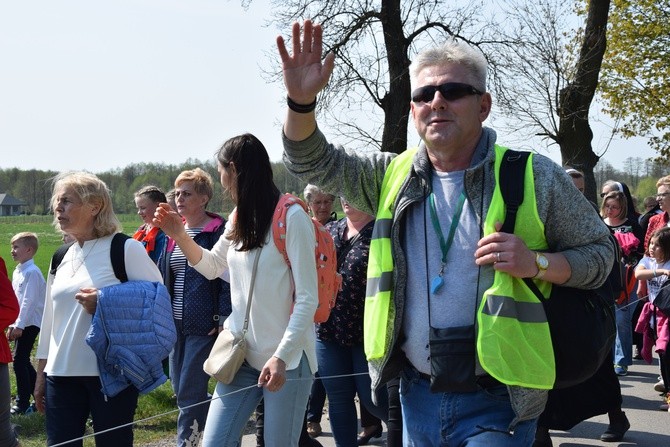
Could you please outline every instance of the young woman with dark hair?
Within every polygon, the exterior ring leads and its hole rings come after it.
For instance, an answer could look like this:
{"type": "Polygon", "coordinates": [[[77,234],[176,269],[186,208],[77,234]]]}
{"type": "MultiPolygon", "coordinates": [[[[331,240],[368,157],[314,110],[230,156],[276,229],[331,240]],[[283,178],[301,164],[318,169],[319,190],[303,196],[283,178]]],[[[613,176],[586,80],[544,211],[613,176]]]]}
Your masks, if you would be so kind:
{"type": "Polygon", "coordinates": [[[246,360],[230,384],[217,383],[204,431],[203,446],[239,446],[244,427],[262,397],[265,402],[265,446],[297,446],[303,423],[306,405],[316,364],[315,341],[313,318],[318,303],[316,269],[314,254],[314,228],[310,218],[300,205],[293,205],[288,209],[286,223],[286,250],[292,266],[291,270],[274,243],[271,231],[272,215],[281,194],[273,181],[269,157],[263,144],[253,135],[245,134],[227,140],[216,155],[221,184],[236,205],[223,235],[210,251],[195,244],[184,232],[180,217],[163,205],[157,209],[154,222],[176,241],[192,266],[206,277],[216,278],[228,268],[231,282],[232,312],[223,325],[235,333],[242,333],[255,258],[259,255],[248,328],[245,336],[247,344],[246,360]]]}

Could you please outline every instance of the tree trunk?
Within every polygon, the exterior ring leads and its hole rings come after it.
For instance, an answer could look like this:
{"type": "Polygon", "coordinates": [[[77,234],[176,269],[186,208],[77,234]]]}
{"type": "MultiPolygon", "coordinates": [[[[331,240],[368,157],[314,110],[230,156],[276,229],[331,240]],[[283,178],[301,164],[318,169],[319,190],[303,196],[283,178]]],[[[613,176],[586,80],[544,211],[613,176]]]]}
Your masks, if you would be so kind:
{"type": "Polygon", "coordinates": [[[557,141],[560,147],[563,164],[572,166],[583,171],[585,175],[586,187],[585,191],[587,198],[597,203],[595,179],[593,170],[600,157],[593,152],[592,145],[593,134],[589,122],[589,111],[598,83],[599,74],[606,47],[606,29],[610,4],[610,0],[591,0],[589,3],[584,37],[577,66],[574,82],[565,87],[561,92],[559,111],[559,131],[557,141]]]}
{"type": "Polygon", "coordinates": [[[408,50],[408,42],[404,35],[403,25],[401,19],[400,0],[383,0],[381,10],[382,24],[385,46],[387,53],[389,72],[389,90],[381,100],[381,104],[384,111],[384,125],[382,139],[381,150],[387,152],[402,153],[407,147],[407,138],[410,90],[411,89],[408,70],[410,62],[407,56],[408,50]]]}

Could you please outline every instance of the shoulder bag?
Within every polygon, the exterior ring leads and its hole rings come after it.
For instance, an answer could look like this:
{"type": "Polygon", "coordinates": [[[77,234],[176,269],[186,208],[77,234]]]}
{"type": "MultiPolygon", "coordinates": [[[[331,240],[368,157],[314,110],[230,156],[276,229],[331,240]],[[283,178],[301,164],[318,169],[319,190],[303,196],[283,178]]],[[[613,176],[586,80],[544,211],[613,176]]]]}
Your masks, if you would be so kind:
{"type": "Polygon", "coordinates": [[[259,258],[263,247],[257,250],[253,266],[251,281],[249,289],[245,318],[243,326],[242,333],[233,333],[230,329],[225,329],[220,332],[208,357],[203,365],[203,370],[218,381],[227,384],[231,383],[245,359],[247,348],[245,336],[247,332],[253,291],[259,258]]]}
{"type": "MultiPolygon", "coordinates": [[[[601,287],[591,290],[579,289],[553,284],[550,297],[545,297],[529,277],[522,280],[543,305],[549,326],[555,359],[556,373],[555,389],[568,387],[581,383],[593,376],[607,358],[612,349],[616,334],[613,295],[609,278],[601,287]]],[[[506,150],[500,170],[500,187],[507,211],[505,220],[501,232],[514,233],[517,209],[523,201],[525,169],[528,158],[527,153],[506,150]]],[[[618,258],[612,268],[618,268],[618,258]]]]}

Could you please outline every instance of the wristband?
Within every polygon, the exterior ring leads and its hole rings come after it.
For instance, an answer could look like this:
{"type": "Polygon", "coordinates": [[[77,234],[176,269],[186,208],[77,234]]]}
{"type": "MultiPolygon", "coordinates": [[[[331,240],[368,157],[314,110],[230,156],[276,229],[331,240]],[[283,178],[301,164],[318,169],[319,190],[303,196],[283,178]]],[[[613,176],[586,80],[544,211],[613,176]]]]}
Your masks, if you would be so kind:
{"type": "Polygon", "coordinates": [[[295,112],[304,114],[309,113],[315,110],[317,101],[315,97],[313,102],[309,104],[299,104],[295,102],[287,95],[287,104],[290,110],[295,112]]]}

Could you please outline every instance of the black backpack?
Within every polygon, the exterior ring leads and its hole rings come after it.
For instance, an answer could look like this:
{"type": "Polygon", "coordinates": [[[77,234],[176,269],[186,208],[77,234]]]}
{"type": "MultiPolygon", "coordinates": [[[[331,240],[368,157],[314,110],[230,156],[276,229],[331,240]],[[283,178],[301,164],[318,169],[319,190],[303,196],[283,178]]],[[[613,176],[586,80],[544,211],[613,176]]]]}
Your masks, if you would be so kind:
{"type": "MultiPolygon", "coordinates": [[[[619,274],[619,259],[616,258],[608,279],[601,287],[591,290],[577,289],[553,284],[550,297],[544,297],[531,278],[524,278],[525,283],[543,305],[549,326],[555,358],[556,372],[555,389],[570,387],[583,382],[593,376],[610,354],[616,335],[616,327],[613,296],[619,274]]],[[[501,164],[499,182],[506,209],[506,217],[500,232],[513,233],[518,209],[523,202],[525,171],[529,153],[506,150],[501,164]]],[[[618,246],[614,238],[609,236],[613,245],[618,246]]]]}
{"type": "MultiPolygon", "coordinates": [[[[116,233],[112,239],[110,253],[111,262],[115,275],[122,283],[128,281],[125,265],[125,253],[124,248],[126,240],[130,238],[130,237],[122,233],[116,233]]],[[[55,275],[58,267],[61,263],[67,251],[74,242],[61,245],[52,256],[50,267],[50,274],[55,275]]]]}

